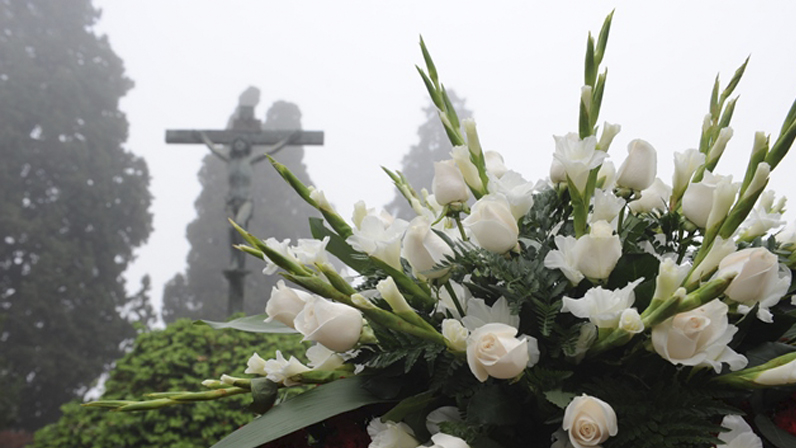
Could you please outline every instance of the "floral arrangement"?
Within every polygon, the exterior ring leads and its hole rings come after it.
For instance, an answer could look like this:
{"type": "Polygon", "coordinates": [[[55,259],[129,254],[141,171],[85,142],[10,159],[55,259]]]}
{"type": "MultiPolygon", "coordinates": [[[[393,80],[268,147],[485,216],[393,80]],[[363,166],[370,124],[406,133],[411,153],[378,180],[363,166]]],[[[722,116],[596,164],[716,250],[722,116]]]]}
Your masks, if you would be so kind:
{"type": "Polygon", "coordinates": [[[307,350],[308,365],[280,354],[267,360],[254,353],[248,361],[248,377],[205,380],[206,392],[161,392],[146,400],[91,403],[126,412],[237,394],[252,394],[254,409],[263,415],[218,443],[218,447],[254,447],[349,411],[376,404],[381,411],[366,426],[372,448],[549,447],[794,447],[796,364],[792,270],[796,263],[796,226],[783,227],[784,199],[765,189],[769,178],[796,138],[796,102],[790,110],[776,140],[757,132],[744,178],[736,180],[715,171],[733,131],[730,125],[737,98],[729,98],[743,76],[745,62],[723,90],[716,79],[698,148],[675,154],[671,185],[656,177],[657,157],[652,144],[633,139],[618,170],[607,154],[620,125],[598,122],[607,73],[600,70],[612,20],[609,14],[596,40],[589,34],[579,108],[579,132],[556,137],[549,179],[532,183],[505,166],[499,153],[482,149],[473,120],[459,120],[422,39],[425,69],[418,69],[453,146],[452,159],[435,162],[432,191],[414,189],[400,172],[385,170],[418,215],[410,223],[357,203],[351,222],[341,217],[320,190],[303,185],[287,168],[272,159],[275,169],[323,218],[309,218],[314,239],[296,242],[258,239],[233,223],[247,243],[238,248],[267,262],[266,274],[278,273],[301,290],[280,281],[272,292],[264,315],[211,325],[255,331],[297,331],[316,344],[307,350]],[[284,390],[306,385],[319,385],[273,406],[284,390]],[[348,267],[341,273],[334,268],[330,254],[348,267]]]}

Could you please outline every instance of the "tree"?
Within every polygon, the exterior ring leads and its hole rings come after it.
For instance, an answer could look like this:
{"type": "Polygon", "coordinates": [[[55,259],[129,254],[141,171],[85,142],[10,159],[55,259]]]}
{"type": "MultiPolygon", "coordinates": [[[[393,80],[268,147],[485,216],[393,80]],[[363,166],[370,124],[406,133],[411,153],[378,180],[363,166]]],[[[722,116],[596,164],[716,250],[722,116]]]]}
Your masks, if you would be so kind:
{"type": "Polygon", "coordinates": [[[92,28],[99,15],[89,0],[18,0],[0,2],[0,158],[0,353],[0,428],[14,427],[32,430],[58,418],[59,405],[87,390],[106,366],[121,355],[120,343],[136,334],[131,325],[118,312],[128,302],[122,275],[133,256],[133,249],[144,242],[151,230],[149,179],[146,163],[122,147],[127,137],[127,119],[118,107],[119,100],[133,85],[125,76],[121,59],[113,52],[105,36],[97,36],[92,28]]]}
{"type": "MultiPolygon", "coordinates": [[[[117,362],[105,385],[103,400],[131,399],[140,401],[147,394],[155,392],[189,390],[202,391],[201,381],[205,379],[217,379],[223,374],[243,377],[247,359],[255,352],[266,359],[274,358],[277,347],[286,356],[294,355],[303,361],[306,344],[301,343],[301,334],[259,334],[228,330],[214,330],[208,326],[192,324],[189,319],[180,319],[165,329],[142,334],[136,340],[132,351],[117,362]]],[[[62,419],[36,432],[34,448],[104,448],[113,447],[170,448],[208,447],[254,418],[255,414],[247,409],[252,395],[240,395],[213,401],[193,403],[137,413],[112,412],[102,409],[81,407],[79,399],[64,405],[62,419]]]]}
{"type": "MultiPolygon", "coordinates": [[[[163,316],[167,323],[181,317],[221,320],[227,318],[227,283],[222,272],[229,267],[229,225],[224,205],[228,187],[225,163],[209,153],[204,159],[199,175],[202,190],[195,203],[197,217],[187,227],[187,237],[191,245],[187,260],[188,267],[185,273],[178,273],[165,285],[163,316]]],[[[248,230],[261,238],[274,237],[280,239],[310,238],[306,217],[314,211],[301,200],[266,160],[254,166],[252,189],[254,193],[254,215],[248,230]]],[[[253,272],[246,277],[246,290],[245,311],[248,315],[264,313],[265,303],[278,278],[260,274],[265,264],[247,256],[247,268],[253,272]]],[[[273,104],[266,114],[263,129],[301,129],[301,114],[297,105],[279,100],[273,104]]],[[[288,146],[277,153],[274,157],[284,164],[306,184],[311,184],[303,161],[304,147],[288,146]]],[[[254,146],[253,153],[268,149],[254,146]]]]}
{"type": "MultiPolygon", "coordinates": [[[[419,142],[411,147],[409,152],[403,157],[401,171],[420,195],[420,189],[426,188],[430,191],[434,175],[433,162],[451,158],[452,146],[441,124],[437,109],[430,101],[423,110],[427,119],[418,129],[419,142]]],[[[416,215],[404,197],[397,190],[394,199],[384,208],[394,216],[409,220],[416,215]]],[[[472,117],[472,112],[465,107],[465,99],[461,99],[450,89],[448,93],[452,104],[460,119],[472,117]]]]}

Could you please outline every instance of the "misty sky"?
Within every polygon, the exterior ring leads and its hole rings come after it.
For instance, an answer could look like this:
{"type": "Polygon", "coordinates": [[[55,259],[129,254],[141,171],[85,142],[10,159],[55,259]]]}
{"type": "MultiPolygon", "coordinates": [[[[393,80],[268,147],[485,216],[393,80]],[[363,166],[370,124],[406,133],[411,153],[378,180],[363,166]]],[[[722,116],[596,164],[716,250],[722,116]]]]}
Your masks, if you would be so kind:
{"type": "MultiPolygon", "coordinates": [[[[776,138],[785,115],[796,94],[796,3],[791,0],[668,2],[610,1],[508,2],[419,1],[385,2],[368,1],[140,0],[95,0],[104,13],[96,31],[106,34],[136,85],[120,105],[131,125],[127,148],[146,159],[151,171],[155,230],[128,273],[131,290],[137,287],[139,278],[149,272],[153,281],[153,299],[159,308],[163,283],[184,269],[188,248],[184,229],[195,216],[193,203],[200,191],[197,175],[206,147],[164,144],[166,128],[224,128],[241,92],[252,84],[263,91],[257,114],[261,119],[272,102],[283,99],[300,105],[304,130],[324,130],[327,141],[323,147],[307,147],[305,160],[312,178],[346,218],[359,198],[378,208],[393,198],[392,184],[378,166],[399,169],[401,158],[416,141],[427,93],[413,65],[422,63],[417,37],[422,34],[435,60],[442,82],[466,100],[476,119],[483,148],[502,152],[508,166],[533,180],[546,177],[554,148],[552,136],[577,131],[577,110],[587,32],[598,32],[605,15],[616,9],[604,65],[610,70],[600,119],[623,125],[609,153],[617,166],[623,161],[628,141],[643,137],[659,151],[659,177],[671,184],[672,153],[697,146],[713,80],[718,72],[725,83],[749,54],[751,62],[736,93],[741,95],[732,125],[735,134],[716,172],[742,175],[755,131],[762,130],[776,138]]],[[[780,195],[795,190],[796,155],[791,155],[773,172],[771,185],[780,195]]]]}

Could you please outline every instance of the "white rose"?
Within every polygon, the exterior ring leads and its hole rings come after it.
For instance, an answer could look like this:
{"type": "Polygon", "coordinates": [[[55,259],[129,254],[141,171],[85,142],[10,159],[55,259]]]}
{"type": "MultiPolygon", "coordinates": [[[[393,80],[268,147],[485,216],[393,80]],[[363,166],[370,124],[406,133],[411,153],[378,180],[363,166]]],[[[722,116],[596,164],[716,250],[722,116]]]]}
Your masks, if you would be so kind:
{"type": "Polygon", "coordinates": [[[467,359],[470,369],[479,381],[485,382],[489,376],[501,379],[513,378],[523,372],[530,360],[528,349],[528,339],[516,339],[517,329],[509,325],[498,323],[489,323],[475,330],[467,340],[467,359]]]}
{"type": "Polygon", "coordinates": [[[723,447],[728,448],[763,448],[762,440],[757,436],[749,425],[740,415],[728,415],[723,418],[721,425],[731,431],[726,432],[720,432],[718,437],[723,443],[718,444],[717,448],[723,447]]]}
{"type": "Polygon", "coordinates": [[[434,162],[434,176],[432,186],[433,193],[436,199],[440,204],[445,205],[455,202],[466,202],[469,197],[469,190],[461,172],[453,160],[444,160],[446,161],[434,162]]]}
{"type": "Polygon", "coordinates": [[[786,294],[791,282],[791,274],[789,269],[780,269],[778,257],[762,247],[744,249],[724,257],[720,263],[716,276],[721,277],[729,273],[736,272],[738,273],[723,293],[731,299],[742,304],[745,308],[740,312],[748,312],[755,304],[759,303],[757,317],[766,322],[772,322],[772,317],[769,308],[777,304],[782,297],[786,294]]]}
{"type": "Polygon", "coordinates": [[[442,322],[442,335],[450,344],[453,349],[459,351],[465,351],[467,348],[467,340],[469,336],[469,331],[463,326],[461,322],[455,319],[444,319],[442,322]]]}
{"type": "Polygon", "coordinates": [[[415,438],[412,429],[404,423],[397,423],[390,421],[382,422],[378,417],[369,423],[367,431],[372,441],[368,447],[371,448],[417,448],[420,444],[415,438]]]}
{"type": "Polygon", "coordinates": [[[505,165],[504,160],[501,154],[495,151],[487,151],[484,153],[485,163],[487,173],[492,174],[497,178],[502,178],[505,173],[509,171],[505,165]]]}
{"type": "Polygon", "coordinates": [[[716,298],[715,300],[693,310],[675,315],[652,329],[652,341],[655,351],[661,356],[673,364],[680,364],[688,366],[711,366],[718,374],[721,370],[721,363],[727,363],[733,371],[743,368],[747,363],[747,359],[727,346],[738,329],[727,321],[728,306],[716,298]]]}
{"type": "Polygon", "coordinates": [[[620,186],[634,190],[639,191],[647,189],[654,182],[657,172],[657,154],[655,149],[647,142],[641,139],[637,139],[630,142],[628,146],[628,156],[618,170],[616,183],[620,186]]]}
{"type": "Polygon", "coordinates": [[[471,448],[463,439],[440,432],[440,433],[435,434],[430,438],[433,443],[430,448],[471,448]]]}
{"type": "Polygon", "coordinates": [[[359,311],[347,305],[329,301],[313,295],[307,302],[303,310],[295,318],[295,328],[304,335],[304,340],[309,340],[317,342],[334,351],[341,352],[351,349],[358,342],[362,327],[362,317],[359,311]]]}
{"type": "MultiPolygon", "coordinates": [[[[264,369],[267,379],[276,383],[283,384],[288,387],[300,384],[301,383],[290,380],[292,376],[311,370],[291,355],[290,360],[285,359],[279,350],[276,350],[276,359],[270,359],[264,362],[264,369]]],[[[248,370],[244,373],[253,373],[248,370]]]]}
{"type": "Polygon", "coordinates": [[[615,290],[606,290],[599,286],[588,290],[582,298],[576,299],[568,297],[563,298],[562,312],[569,312],[577,317],[588,319],[600,328],[617,328],[620,322],[620,318],[625,310],[629,309],[633,305],[635,298],[633,289],[645,279],[640,278],[621,289],[615,290]]]}
{"type": "Polygon", "coordinates": [[[611,273],[622,254],[622,246],[618,235],[613,235],[613,227],[605,221],[598,221],[591,224],[590,233],[582,236],[577,240],[573,248],[573,257],[576,261],[576,269],[589,279],[606,279],[611,273]]]}
{"type": "Polygon", "coordinates": [[[629,209],[636,214],[653,212],[651,211],[663,212],[667,209],[669,200],[672,194],[672,188],[667,185],[657,177],[652,185],[641,192],[641,196],[638,200],[633,201],[628,204],[629,209]]]}
{"type": "Polygon", "coordinates": [[[469,229],[477,244],[484,249],[497,253],[504,253],[516,247],[519,234],[517,222],[510,210],[510,206],[504,196],[500,195],[490,194],[484,196],[475,203],[469,216],[463,220],[463,224],[469,229]]]}
{"type": "Polygon", "coordinates": [[[421,275],[427,278],[437,278],[443,276],[447,273],[448,269],[433,270],[434,266],[445,260],[445,257],[454,255],[453,251],[443,238],[438,235],[432,230],[430,220],[422,216],[418,216],[410,222],[409,226],[403,238],[403,243],[402,247],[403,255],[412,267],[415,275],[421,275]]]}
{"type": "MultiPolygon", "coordinates": [[[[607,152],[596,150],[597,141],[595,137],[591,136],[581,140],[577,133],[570,133],[565,136],[554,136],[556,143],[556,150],[554,154],[555,159],[562,164],[566,175],[573,183],[576,189],[581,192],[584,191],[588,177],[589,172],[600,165],[607,156],[607,152]]],[[[551,179],[553,174],[551,170],[551,179]]]]}
{"type": "Polygon", "coordinates": [[[618,431],[617,418],[615,412],[611,406],[603,400],[583,394],[582,396],[574,398],[566,408],[561,428],[568,432],[570,442],[575,448],[598,447],[610,437],[616,435],[618,431]]]}
{"type": "Polygon", "coordinates": [[[271,295],[266,305],[265,311],[268,317],[265,321],[270,322],[274,320],[278,321],[289,327],[294,328],[294,320],[304,307],[311,294],[297,289],[291,288],[286,286],[283,280],[279,280],[276,287],[272,287],[271,295]]]}

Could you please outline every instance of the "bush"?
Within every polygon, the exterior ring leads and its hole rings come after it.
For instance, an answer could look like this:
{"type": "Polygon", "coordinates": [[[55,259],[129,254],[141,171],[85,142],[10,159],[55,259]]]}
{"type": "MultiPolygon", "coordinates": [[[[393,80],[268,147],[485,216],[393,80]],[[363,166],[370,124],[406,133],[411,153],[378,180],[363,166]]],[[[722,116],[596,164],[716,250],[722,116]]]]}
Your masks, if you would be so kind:
{"type": "MultiPolygon", "coordinates": [[[[248,359],[254,351],[267,359],[275,356],[275,349],[302,358],[306,347],[300,342],[301,335],[255,334],[229,330],[214,330],[206,326],[194,325],[189,319],[175,321],[165,329],[142,334],[136,340],[133,350],[117,362],[106,384],[102,400],[129,399],[141,400],[147,393],[162,391],[202,391],[201,380],[216,379],[223,373],[242,377],[248,359]]],[[[170,448],[207,447],[253,419],[254,414],[246,409],[251,400],[247,394],[210,402],[180,405],[157,410],[133,413],[110,412],[105,410],[81,407],[78,400],[62,406],[63,417],[58,421],[36,432],[34,448],[52,448],[166,447],[170,448]]]]}

